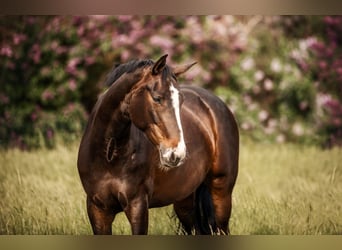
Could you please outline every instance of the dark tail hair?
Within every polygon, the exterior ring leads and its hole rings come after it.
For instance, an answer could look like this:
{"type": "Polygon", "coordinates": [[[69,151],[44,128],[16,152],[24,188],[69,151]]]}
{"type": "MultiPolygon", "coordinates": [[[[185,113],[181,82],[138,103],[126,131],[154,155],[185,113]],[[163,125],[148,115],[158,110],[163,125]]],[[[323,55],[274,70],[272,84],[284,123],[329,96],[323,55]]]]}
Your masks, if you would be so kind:
{"type": "Polygon", "coordinates": [[[217,227],[216,223],[215,218],[214,208],[211,195],[207,186],[203,183],[197,188],[195,196],[195,221],[196,233],[203,234],[212,234],[216,232],[217,231],[217,227]]]}

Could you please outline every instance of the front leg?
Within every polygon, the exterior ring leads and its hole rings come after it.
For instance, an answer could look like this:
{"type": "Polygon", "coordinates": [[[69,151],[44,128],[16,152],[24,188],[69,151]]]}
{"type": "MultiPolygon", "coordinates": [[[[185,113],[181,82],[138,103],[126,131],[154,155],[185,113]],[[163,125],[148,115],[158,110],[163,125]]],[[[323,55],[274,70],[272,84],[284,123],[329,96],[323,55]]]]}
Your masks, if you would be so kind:
{"type": "Polygon", "coordinates": [[[112,223],[115,217],[115,212],[109,210],[99,206],[93,202],[91,198],[87,197],[87,209],[89,220],[90,220],[94,235],[95,234],[105,234],[109,235],[112,234],[112,223]]]}
{"type": "Polygon", "coordinates": [[[145,236],[148,232],[148,201],[147,194],[142,194],[137,196],[133,199],[129,201],[124,210],[125,213],[130,223],[133,236],[134,235],[140,235],[145,234],[145,236]]]}

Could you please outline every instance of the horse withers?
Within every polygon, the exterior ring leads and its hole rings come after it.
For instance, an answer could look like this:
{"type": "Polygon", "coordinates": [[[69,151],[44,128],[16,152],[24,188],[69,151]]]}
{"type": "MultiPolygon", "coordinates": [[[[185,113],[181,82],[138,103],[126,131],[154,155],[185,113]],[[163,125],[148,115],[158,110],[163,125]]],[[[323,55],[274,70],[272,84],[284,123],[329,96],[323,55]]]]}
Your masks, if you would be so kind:
{"type": "Polygon", "coordinates": [[[171,67],[166,64],[166,54],[155,62],[151,60],[135,60],[118,66],[108,75],[107,82],[110,86],[99,98],[93,109],[80,144],[77,164],[81,180],[87,196],[87,211],[94,234],[112,234],[112,224],[116,214],[123,211],[127,217],[131,226],[132,234],[148,234],[148,209],[173,204],[175,212],[185,232],[189,234],[229,234],[228,224],[231,213],[232,192],[238,174],[239,135],[236,122],[231,112],[221,100],[209,92],[201,88],[189,85],[178,85],[177,77],[188,70],[193,64],[176,67],[171,67]]]}

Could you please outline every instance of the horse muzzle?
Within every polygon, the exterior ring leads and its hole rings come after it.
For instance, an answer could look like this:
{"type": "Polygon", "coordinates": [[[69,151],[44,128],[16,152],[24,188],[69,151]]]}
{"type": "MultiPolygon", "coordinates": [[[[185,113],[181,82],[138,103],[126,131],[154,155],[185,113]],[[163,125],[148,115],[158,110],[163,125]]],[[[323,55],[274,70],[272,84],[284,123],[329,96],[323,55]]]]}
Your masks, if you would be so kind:
{"type": "Polygon", "coordinates": [[[165,148],[161,147],[159,151],[160,153],[160,160],[162,165],[168,167],[172,168],[175,167],[179,167],[184,161],[186,156],[186,152],[184,148],[184,150],[179,148],[180,147],[174,148],[165,148]]]}

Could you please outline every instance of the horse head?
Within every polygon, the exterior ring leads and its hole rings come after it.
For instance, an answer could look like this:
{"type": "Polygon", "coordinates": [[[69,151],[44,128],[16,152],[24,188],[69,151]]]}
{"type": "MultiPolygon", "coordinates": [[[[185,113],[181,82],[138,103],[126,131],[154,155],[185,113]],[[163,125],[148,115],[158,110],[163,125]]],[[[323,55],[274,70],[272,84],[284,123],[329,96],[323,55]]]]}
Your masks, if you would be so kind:
{"type": "Polygon", "coordinates": [[[167,55],[164,55],[154,63],[144,69],[141,79],[134,87],[131,92],[127,109],[130,118],[133,124],[145,133],[149,139],[159,150],[161,165],[165,167],[177,167],[181,165],[186,156],[186,146],[184,140],[180,111],[182,103],[182,99],[176,77],[180,74],[186,72],[195,63],[172,69],[166,64],[167,55]]]}

